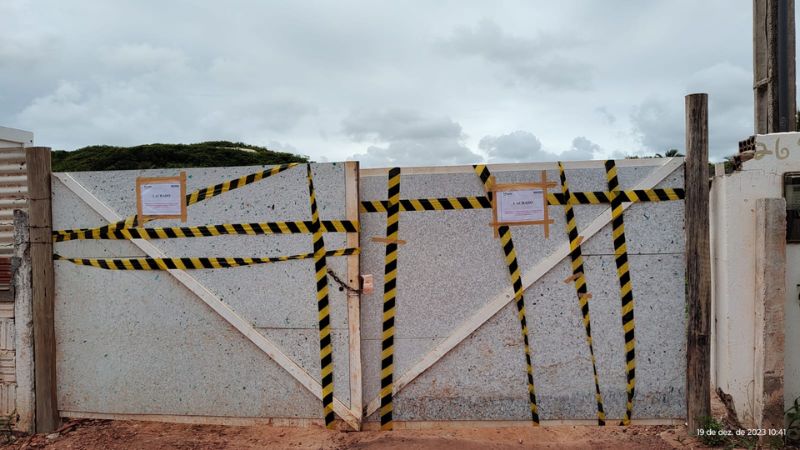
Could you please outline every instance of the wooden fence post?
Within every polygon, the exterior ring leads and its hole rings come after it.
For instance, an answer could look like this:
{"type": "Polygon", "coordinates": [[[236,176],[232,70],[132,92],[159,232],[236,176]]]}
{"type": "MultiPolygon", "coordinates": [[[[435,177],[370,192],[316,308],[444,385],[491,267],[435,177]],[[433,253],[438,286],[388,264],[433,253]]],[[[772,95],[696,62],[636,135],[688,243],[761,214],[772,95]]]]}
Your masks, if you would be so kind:
{"type": "Polygon", "coordinates": [[[49,147],[28,147],[26,151],[26,161],[28,184],[28,196],[31,264],[32,268],[32,302],[34,346],[35,414],[36,433],[49,433],[57,429],[60,423],[57,405],[56,391],[57,387],[55,358],[54,303],[54,275],[52,245],[51,174],[51,155],[49,147]]]}
{"type": "Polygon", "coordinates": [[[687,370],[686,379],[687,401],[687,421],[689,434],[695,434],[705,418],[710,417],[710,317],[711,283],[709,223],[709,179],[708,156],[708,96],[704,93],[686,95],[685,100],[686,143],[685,178],[686,298],[688,309],[687,340],[687,370]]]}

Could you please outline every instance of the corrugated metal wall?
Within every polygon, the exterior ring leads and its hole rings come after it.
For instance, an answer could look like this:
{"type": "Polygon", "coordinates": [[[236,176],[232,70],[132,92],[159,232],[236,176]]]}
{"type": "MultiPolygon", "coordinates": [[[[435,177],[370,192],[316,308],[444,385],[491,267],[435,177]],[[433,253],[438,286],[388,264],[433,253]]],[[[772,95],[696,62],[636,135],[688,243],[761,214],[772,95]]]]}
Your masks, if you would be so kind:
{"type": "Polygon", "coordinates": [[[0,127],[0,424],[16,421],[16,395],[17,381],[16,377],[15,322],[14,298],[11,286],[11,257],[13,253],[14,237],[13,214],[14,209],[27,210],[27,176],[25,164],[25,147],[33,144],[33,133],[8,128],[0,127]]]}
{"type": "MultiPolygon", "coordinates": [[[[0,257],[9,257],[13,250],[13,209],[27,209],[27,181],[25,163],[25,148],[18,144],[15,148],[7,142],[0,140],[0,257]]],[[[0,274],[0,284],[8,283],[0,274]]]]}

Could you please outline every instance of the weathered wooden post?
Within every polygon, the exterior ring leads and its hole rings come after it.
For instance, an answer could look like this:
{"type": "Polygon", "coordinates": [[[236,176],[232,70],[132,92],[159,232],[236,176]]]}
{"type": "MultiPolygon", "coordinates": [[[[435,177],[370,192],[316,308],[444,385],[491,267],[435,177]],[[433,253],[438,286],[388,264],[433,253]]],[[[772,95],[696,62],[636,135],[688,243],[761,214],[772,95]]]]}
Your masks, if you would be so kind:
{"type": "Polygon", "coordinates": [[[755,133],[762,134],[796,131],[795,115],[796,111],[795,17],[795,0],[753,0],[753,74],[755,133]]]}
{"type": "Polygon", "coordinates": [[[710,322],[711,288],[709,221],[708,118],[708,96],[704,93],[686,95],[685,100],[686,142],[685,177],[686,299],[688,308],[687,351],[687,421],[689,434],[695,434],[703,419],[710,416],[710,322]]]}
{"type": "Polygon", "coordinates": [[[54,275],[52,241],[51,179],[51,153],[49,147],[30,147],[25,150],[28,182],[28,197],[31,263],[32,269],[32,302],[34,345],[35,417],[36,432],[41,433],[51,432],[58,428],[60,420],[57,407],[56,382],[54,314],[54,275]]]}

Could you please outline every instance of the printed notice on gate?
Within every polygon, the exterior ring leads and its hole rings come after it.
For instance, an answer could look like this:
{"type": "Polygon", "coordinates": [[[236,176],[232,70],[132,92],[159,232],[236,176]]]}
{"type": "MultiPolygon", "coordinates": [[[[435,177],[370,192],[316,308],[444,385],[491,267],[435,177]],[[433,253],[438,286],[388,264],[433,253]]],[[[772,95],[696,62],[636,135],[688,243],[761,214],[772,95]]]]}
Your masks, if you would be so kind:
{"type": "Polygon", "coordinates": [[[177,182],[167,182],[165,183],[144,183],[140,185],[141,193],[141,213],[145,216],[180,216],[182,212],[182,208],[183,198],[181,194],[181,184],[177,182]]]}
{"type": "Polygon", "coordinates": [[[496,194],[498,200],[497,207],[497,221],[501,223],[527,222],[536,221],[543,221],[545,217],[543,189],[527,189],[523,190],[498,191],[496,194]]]}

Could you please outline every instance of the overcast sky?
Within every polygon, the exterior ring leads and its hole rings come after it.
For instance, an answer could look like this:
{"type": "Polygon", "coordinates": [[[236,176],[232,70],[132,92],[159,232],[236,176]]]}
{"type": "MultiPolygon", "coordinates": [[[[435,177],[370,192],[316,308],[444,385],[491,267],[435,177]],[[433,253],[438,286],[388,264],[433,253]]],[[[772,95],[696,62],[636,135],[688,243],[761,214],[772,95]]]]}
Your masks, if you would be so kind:
{"type": "Polygon", "coordinates": [[[752,134],[752,0],[576,1],[369,1],[178,1],[0,0],[0,125],[34,131],[36,144],[69,150],[92,144],[131,145],[159,142],[238,141],[306,154],[319,161],[359,159],[364,166],[417,165],[586,159],[659,152],[684,147],[684,94],[709,92],[711,156],[717,158],[736,152],[738,141],[752,134]]]}

